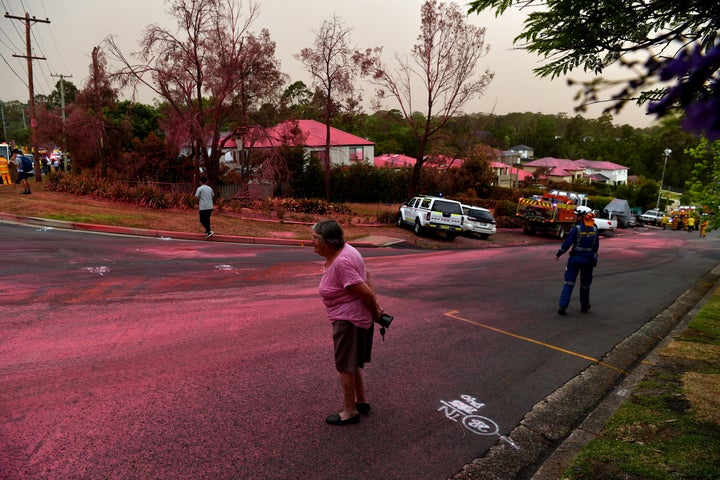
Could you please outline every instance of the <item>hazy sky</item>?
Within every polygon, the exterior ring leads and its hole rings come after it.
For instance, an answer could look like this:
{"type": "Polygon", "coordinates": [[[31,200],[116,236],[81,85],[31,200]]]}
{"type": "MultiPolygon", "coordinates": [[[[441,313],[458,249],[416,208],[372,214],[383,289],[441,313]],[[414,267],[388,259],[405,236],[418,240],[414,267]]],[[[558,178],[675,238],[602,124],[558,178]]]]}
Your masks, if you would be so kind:
{"type": "MultiPolygon", "coordinates": [[[[33,55],[47,59],[34,62],[35,94],[50,94],[62,73],[79,88],[83,87],[88,75],[92,50],[111,34],[126,53],[137,51],[145,27],[153,23],[175,30],[176,21],[166,13],[166,4],[161,0],[0,0],[3,11],[15,16],[24,16],[26,12],[38,19],[48,19],[51,23],[36,23],[31,27],[33,55]]],[[[252,29],[255,33],[266,27],[277,46],[276,53],[291,81],[301,80],[310,86],[310,77],[294,57],[303,47],[310,47],[321,22],[335,14],[351,29],[352,44],[360,48],[382,46],[385,64],[394,65],[394,55],[408,53],[419,35],[421,0],[257,0],[261,12],[252,29]]],[[[480,61],[478,73],[487,67],[495,72],[495,78],[483,97],[470,103],[465,109],[466,113],[490,113],[503,114],[514,112],[566,113],[574,117],[576,87],[568,87],[565,78],[552,80],[535,78],[531,70],[541,62],[538,57],[513,48],[512,39],[521,32],[523,16],[515,10],[496,19],[492,13],[468,16],[473,25],[486,27],[486,42],[491,48],[490,53],[480,61]]],[[[25,35],[24,22],[2,17],[0,41],[3,69],[0,92],[0,100],[28,100],[26,61],[12,55],[25,55],[25,35]]],[[[652,117],[646,116],[641,108],[630,104],[614,123],[644,127],[652,124],[652,117]]],[[[599,117],[602,107],[590,109],[586,116],[592,118],[599,117]]],[[[364,97],[370,98],[372,91],[366,86],[364,97]]],[[[152,103],[152,97],[139,99],[146,103],[152,103]]],[[[243,10],[249,4],[242,0],[243,10]]],[[[570,78],[581,78],[580,72],[570,78]]]]}

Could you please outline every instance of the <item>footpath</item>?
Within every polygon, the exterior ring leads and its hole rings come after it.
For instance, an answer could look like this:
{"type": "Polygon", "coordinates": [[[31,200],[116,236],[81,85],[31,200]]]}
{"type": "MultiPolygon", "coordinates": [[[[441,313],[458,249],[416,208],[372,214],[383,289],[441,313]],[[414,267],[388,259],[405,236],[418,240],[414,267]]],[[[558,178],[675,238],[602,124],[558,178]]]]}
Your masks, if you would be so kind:
{"type": "MultiPolygon", "coordinates": [[[[714,312],[720,312],[720,264],[710,272],[669,307],[616,347],[602,359],[604,363],[620,367],[618,373],[595,364],[535,406],[507,437],[527,448],[520,450],[512,443],[501,441],[480,458],[466,465],[454,476],[452,480],[487,479],[530,479],[534,480],[642,478],[720,478],[720,387],[720,315],[710,318],[712,333],[705,336],[687,335],[688,327],[697,316],[707,319],[706,305],[712,307],[714,312]],[[670,427],[677,422],[687,422],[686,415],[697,416],[698,425],[710,424],[710,428],[697,429],[690,433],[671,433],[693,438],[679,438],[678,445],[700,444],[706,451],[691,458],[693,471],[706,473],[702,476],[686,475],[682,465],[667,464],[660,466],[668,475],[645,475],[634,472],[635,466],[628,466],[626,443],[642,446],[651,439],[626,434],[628,430],[642,428],[642,423],[633,418],[614,420],[613,432],[609,431],[608,422],[623,406],[638,400],[634,396],[643,382],[655,382],[657,375],[667,375],[668,357],[672,365],[672,376],[683,379],[699,374],[704,387],[701,398],[693,397],[682,384],[680,392],[655,391],[658,398],[668,395],[684,395],[682,405],[662,421],[670,427]],[[587,453],[589,443],[599,438],[610,439],[619,445],[599,459],[592,458],[595,453],[587,453]],[[616,431],[625,432],[618,438],[612,438],[616,431]]],[[[205,235],[197,234],[68,222],[0,213],[0,221],[50,228],[77,230],[99,233],[185,240],[203,240],[205,235]]],[[[211,241],[253,244],[309,246],[309,241],[278,238],[243,237],[216,234],[211,241]]],[[[403,240],[372,234],[351,243],[360,247],[377,247],[390,246],[403,240]]],[[[685,452],[662,452],[650,444],[653,456],[647,462],[656,463],[668,457],[684,458],[685,452]]],[[[649,437],[669,434],[652,425],[649,437]]],[[[719,242],[717,231],[707,241],[719,242]]]]}

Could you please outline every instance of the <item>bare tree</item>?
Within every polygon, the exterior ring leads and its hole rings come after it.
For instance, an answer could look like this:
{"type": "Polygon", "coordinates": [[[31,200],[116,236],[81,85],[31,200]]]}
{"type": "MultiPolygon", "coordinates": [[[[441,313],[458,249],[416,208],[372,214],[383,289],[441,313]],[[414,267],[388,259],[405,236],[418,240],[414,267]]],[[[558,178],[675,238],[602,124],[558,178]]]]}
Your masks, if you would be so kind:
{"type": "Polygon", "coordinates": [[[358,73],[362,74],[368,70],[362,67],[371,58],[379,53],[381,49],[368,50],[364,53],[358,51],[351,46],[350,29],[346,28],[339,17],[334,16],[327,20],[323,21],[316,35],[312,48],[304,48],[296,57],[305,67],[312,77],[313,86],[321,92],[324,97],[323,119],[326,126],[326,142],[322,160],[324,171],[326,201],[329,200],[330,189],[329,184],[331,160],[330,155],[330,131],[332,118],[344,108],[355,109],[360,102],[360,98],[356,94],[354,80],[358,73]]]}
{"type": "Polygon", "coordinates": [[[275,44],[265,29],[258,36],[249,31],[258,14],[258,5],[250,3],[246,17],[242,20],[236,0],[169,0],[170,12],[178,21],[178,34],[156,25],[149,26],[141,43],[142,49],[137,55],[141,62],[137,65],[131,64],[110,37],[109,41],[114,54],[126,65],[122,73],[127,79],[147,85],[166,102],[168,127],[177,138],[185,138],[191,140],[197,169],[203,162],[211,184],[217,180],[222,149],[231,136],[221,136],[221,129],[234,130],[246,121],[248,110],[266,98],[278,94],[284,79],[275,56],[275,44]]]}
{"type": "Polygon", "coordinates": [[[460,113],[465,104],[474,97],[483,93],[495,74],[486,69],[482,74],[476,74],[477,64],[490,48],[485,46],[485,29],[468,24],[466,16],[455,3],[439,3],[435,0],[428,0],[421,6],[421,33],[408,58],[396,56],[398,67],[395,72],[390,72],[380,63],[376,64],[372,82],[379,87],[377,94],[380,100],[388,96],[396,100],[418,143],[417,155],[409,192],[416,195],[420,182],[422,168],[433,139],[454,116],[460,113]],[[421,84],[423,89],[419,98],[424,98],[421,112],[413,102],[413,88],[420,89],[421,84]]]}

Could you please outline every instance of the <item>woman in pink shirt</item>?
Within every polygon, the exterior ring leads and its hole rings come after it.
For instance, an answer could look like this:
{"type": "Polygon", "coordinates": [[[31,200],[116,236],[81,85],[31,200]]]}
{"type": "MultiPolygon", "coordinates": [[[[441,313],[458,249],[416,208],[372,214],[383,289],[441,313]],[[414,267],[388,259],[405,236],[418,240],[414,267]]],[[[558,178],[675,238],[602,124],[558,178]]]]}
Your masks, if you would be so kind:
{"type": "Polygon", "coordinates": [[[333,326],[333,338],[336,368],[339,374],[343,395],[343,409],[340,413],[327,416],[326,422],[333,425],[342,425],[358,423],[360,419],[360,413],[367,414],[370,410],[370,406],[366,399],[361,371],[366,361],[370,363],[374,327],[374,323],[382,313],[373,291],[368,284],[368,277],[362,257],[354,247],[345,243],[342,227],[335,220],[326,220],[317,223],[313,228],[314,251],[326,259],[324,272],[318,288],[327,311],[327,315],[333,326]]]}

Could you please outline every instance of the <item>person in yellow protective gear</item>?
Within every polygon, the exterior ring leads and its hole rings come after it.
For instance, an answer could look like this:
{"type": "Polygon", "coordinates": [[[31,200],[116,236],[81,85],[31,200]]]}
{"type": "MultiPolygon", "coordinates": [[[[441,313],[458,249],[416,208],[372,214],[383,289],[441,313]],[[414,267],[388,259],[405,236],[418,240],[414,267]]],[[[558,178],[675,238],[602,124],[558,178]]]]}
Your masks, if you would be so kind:
{"type": "Polygon", "coordinates": [[[691,215],[687,217],[687,231],[690,232],[694,231],[695,227],[695,217],[691,215]]]}
{"type": "Polygon", "coordinates": [[[666,214],[663,214],[662,218],[661,216],[661,224],[664,231],[667,227],[668,223],[670,219],[669,218],[666,214]]]}
{"type": "Polygon", "coordinates": [[[703,219],[700,223],[699,230],[699,236],[702,237],[706,237],[706,234],[709,221],[707,219],[703,219]]]}
{"type": "Polygon", "coordinates": [[[12,185],[12,182],[10,174],[9,165],[9,161],[7,158],[0,156],[0,175],[2,179],[3,185],[12,185]]]}

